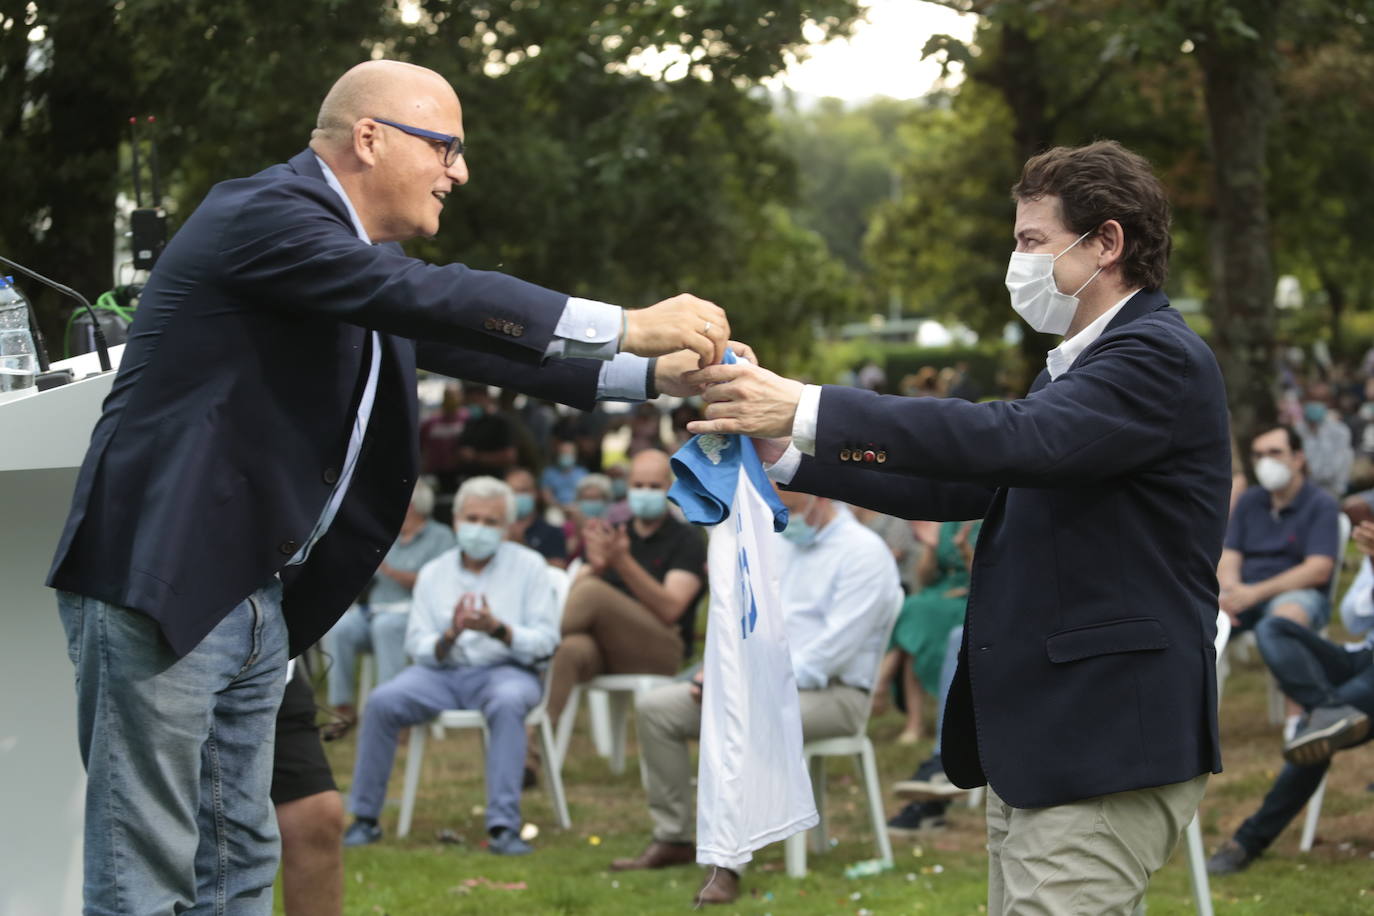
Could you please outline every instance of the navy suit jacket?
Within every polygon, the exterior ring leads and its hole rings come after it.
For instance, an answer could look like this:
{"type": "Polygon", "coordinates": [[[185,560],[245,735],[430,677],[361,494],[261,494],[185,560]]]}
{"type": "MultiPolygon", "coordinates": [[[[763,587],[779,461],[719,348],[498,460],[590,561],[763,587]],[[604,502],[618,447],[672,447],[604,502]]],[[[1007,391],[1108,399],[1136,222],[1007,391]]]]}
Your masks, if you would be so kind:
{"type": "Polygon", "coordinates": [[[457,265],[437,266],[405,256],[397,244],[369,245],[358,239],[342,200],[325,182],[314,154],[308,149],[284,164],[215,187],[167,246],[145,288],[116,379],[95,428],[47,583],[131,608],[153,617],[178,656],[188,652],[239,603],[279,572],[293,656],[321,637],[364,586],[398,534],[417,474],[416,366],[589,408],[595,401],[599,365],[587,360],[541,361],[567,297],[508,276],[457,265]],[[374,409],[347,495],[327,532],[302,565],[284,567],[313,529],[341,471],[371,348],[369,328],[380,332],[382,359],[374,409]]]}
{"type": "Polygon", "coordinates": [[[1043,372],[1024,400],[974,404],[955,399],[911,399],[827,386],[820,397],[815,458],[806,458],[790,486],[908,518],[947,520],[985,518],[973,563],[964,638],[943,724],[942,761],[950,780],[965,788],[989,783],[1009,805],[1026,808],[1056,805],[1099,795],[1178,782],[1220,769],[1214,644],[1218,593],[1216,570],[1225,528],[1230,482],[1229,438],[1223,380],[1213,354],[1158,291],[1141,291],[1128,301],[1100,337],[1054,382],[1043,372]]]}

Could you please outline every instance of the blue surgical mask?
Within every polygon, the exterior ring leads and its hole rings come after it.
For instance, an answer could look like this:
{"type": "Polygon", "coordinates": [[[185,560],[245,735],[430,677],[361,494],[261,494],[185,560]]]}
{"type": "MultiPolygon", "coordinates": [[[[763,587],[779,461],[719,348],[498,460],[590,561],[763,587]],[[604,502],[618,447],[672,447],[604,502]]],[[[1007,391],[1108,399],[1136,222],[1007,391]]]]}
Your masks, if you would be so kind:
{"type": "Polygon", "coordinates": [[[578,508],[582,515],[589,518],[599,518],[605,515],[607,508],[607,502],[603,499],[579,499],[577,503],[578,508]]]}
{"type": "Polygon", "coordinates": [[[663,490],[647,488],[630,488],[628,492],[628,504],[632,515],[636,518],[650,520],[661,518],[667,510],[667,493],[663,490]]]}
{"type": "Polygon", "coordinates": [[[1308,422],[1314,424],[1318,424],[1322,422],[1326,416],[1327,410],[1326,406],[1320,402],[1307,402],[1304,406],[1304,415],[1308,422]]]}
{"type": "Polygon", "coordinates": [[[567,453],[562,453],[558,455],[557,462],[558,466],[564,469],[571,469],[576,463],[576,458],[575,454],[567,453]]]}
{"type": "Polygon", "coordinates": [[[783,537],[798,547],[805,548],[811,546],[816,540],[818,532],[815,528],[799,516],[793,516],[781,533],[783,537]]]}
{"type": "Polygon", "coordinates": [[[496,552],[503,538],[502,529],[477,523],[461,522],[457,530],[456,537],[458,546],[464,555],[473,559],[482,560],[489,558],[496,552]]]}
{"type": "Polygon", "coordinates": [[[533,494],[529,493],[516,493],[514,496],[516,513],[518,519],[524,519],[533,513],[535,508],[535,498],[533,494]]]}

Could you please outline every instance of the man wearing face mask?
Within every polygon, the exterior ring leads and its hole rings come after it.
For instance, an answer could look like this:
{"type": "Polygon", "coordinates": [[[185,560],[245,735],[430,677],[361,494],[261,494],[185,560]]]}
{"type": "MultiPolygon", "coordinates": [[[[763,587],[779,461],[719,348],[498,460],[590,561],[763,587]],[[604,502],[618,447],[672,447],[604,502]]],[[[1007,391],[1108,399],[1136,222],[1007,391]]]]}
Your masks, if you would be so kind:
{"type": "Polygon", "coordinates": [[[1252,459],[1259,484],[1243,493],[1228,526],[1224,549],[1217,572],[1220,589],[1220,605],[1239,629],[1250,629],[1266,617],[1277,616],[1320,631],[1329,619],[1330,609],[1327,591],[1338,551],[1338,506],[1333,498],[1307,478],[1305,454],[1299,434],[1291,427],[1279,426],[1261,432],[1252,442],[1252,459]]]}
{"type": "Polygon", "coordinates": [[[567,544],[563,531],[543,520],[534,475],[528,469],[516,467],[506,474],[506,482],[513,490],[516,509],[516,521],[510,526],[509,539],[538,551],[552,565],[564,568],[567,564],[567,544]]]}
{"type": "Polygon", "coordinates": [[[705,582],[706,546],[699,530],[670,516],[666,496],[674,480],[667,453],[648,449],[633,457],[627,499],[633,518],[627,525],[613,527],[602,518],[590,518],[582,525],[586,560],[568,595],[562,622],[562,641],[555,656],[548,706],[549,714],[557,722],[573,686],[602,673],[676,674],[690,652],[694,633],[695,607],[705,582]]]}
{"type": "Polygon", "coordinates": [[[1333,408],[1334,400],[1330,386],[1322,381],[1307,386],[1301,416],[1296,425],[1296,429],[1301,438],[1310,481],[1338,500],[1345,496],[1354,459],[1350,427],[1342,420],[1333,408]]]}
{"type": "Polygon", "coordinates": [[[344,846],[366,845],[381,840],[380,815],[401,729],[426,722],[445,709],[481,709],[488,723],[486,762],[488,847],[494,854],[527,854],[532,848],[520,838],[520,794],[526,745],[525,716],[540,698],[540,683],[533,664],[550,656],[558,642],[558,608],[543,558],[533,550],[505,540],[505,531],[516,515],[514,496],[508,484],[486,476],[467,480],[456,493],[454,518],[458,546],[431,561],[417,574],[405,648],[416,663],[373,692],[363,718],[349,804],[356,819],[344,836],[344,846]]]}
{"type": "Polygon", "coordinates": [[[1029,159],[1014,189],[1016,244],[1005,278],[1013,309],[1037,331],[1063,335],[1026,398],[975,404],[956,399],[887,397],[837,386],[808,386],[744,364],[710,367],[691,375],[707,387],[705,419],[689,425],[691,432],[753,435],[772,476],[790,487],[908,518],[939,520],[985,519],[973,562],[963,644],[942,724],[942,764],[952,783],[965,788],[988,784],[989,913],[1058,912],[1131,913],[1195,812],[1210,773],[1220,771],[1215,672],[1216,570],[1226,524],[1230,471],[1225,390],[1216,359],[1161,292],[1168,268],[1170,210],[1164,190],[1144,159],[1109,140],[1075,148],[1055,148],[1029,159]]]}
{"type": "MultiPolygon", "coordinates": [[[[799,692],[802,733],[804,741],[853,735],[866,719],[879,658],[885,649],[903,595],[896,563],[884,540],[856,520],[846,505],[803,493],[784,492],[780,495],[790,514],[777,555],[781,586],[781,607],[793,672],[799,692]]],[[[611,862],[611,871],[653,869],[695,863],[691,778],[695,773],[688,743],[701,735],[701,676],[693,681],[662,686],[638,700],[636,712],[643,759],[644,781],[653,825],[652,840],[639,856],[611,862]]],[[[720,867],[709,872],[696,900],[698,904],[726,904],[738,898],[740,874],[720,867]]]]}

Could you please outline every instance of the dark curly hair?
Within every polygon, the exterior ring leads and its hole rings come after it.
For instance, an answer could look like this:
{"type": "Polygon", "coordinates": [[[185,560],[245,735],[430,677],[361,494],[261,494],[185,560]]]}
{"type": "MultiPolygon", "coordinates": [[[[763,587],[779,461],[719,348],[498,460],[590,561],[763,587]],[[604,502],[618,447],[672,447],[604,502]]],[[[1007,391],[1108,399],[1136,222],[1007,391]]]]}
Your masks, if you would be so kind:
{"type": "Polygon", "coordinates": [[[1029,159],[1011,193],[1016,201],[1037,199],[1050,195],[1059,198],[1063,223],[1076,236],[1095,231],[1106,221],[1115,219],[1123,228],[1124,250],[1121,265],[1126,284],[1152,290],[1161,287],[1167,278],[1171,241],[1169,231],[1172,212],[1163,187],[1147,160],[1114,141],[1100,141],[1080,147],[1055,147],[1029,159]]]}

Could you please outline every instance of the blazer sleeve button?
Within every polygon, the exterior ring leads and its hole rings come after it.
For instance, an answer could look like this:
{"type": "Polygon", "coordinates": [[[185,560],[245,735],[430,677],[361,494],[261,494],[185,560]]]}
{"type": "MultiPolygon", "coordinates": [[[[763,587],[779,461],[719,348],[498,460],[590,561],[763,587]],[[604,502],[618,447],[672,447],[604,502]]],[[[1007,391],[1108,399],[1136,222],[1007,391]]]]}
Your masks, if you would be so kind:
{"type": "Polygon", "coordinates": [[[512,336],[517,337],[517,338],[523,335],[524,331],[524,326],[517,323],[514,326],[511,332],[512,336]]]}
{"type": "Polygon", "coordinates": [[[849,462],[851,455],[851,451],[848,449],[842,449],[839,454],[839,460],[842,462],[849,462]]]}
{"type": "Polygon", "coordinates": [[[876,461],[878,464],[882,464],[886,462],[888,457],[885,451],[879,450],[876,455],[876,461]]]}
{"type": "Polygon", "coordinates": [[[867,450],[863,452],[862,459],[865,463],[873,463],[876,459],[876,453],[872,450],[867,450]]]}
{"type": "Polygon", "coordinates": [[[497,327],[497,323],[493,318],[489,318],[484,321],[484,328],[489,331],[495,330],[497,327]]]}

